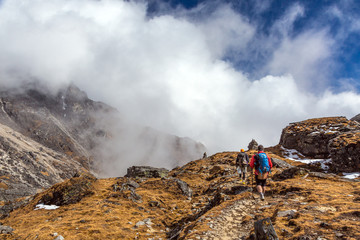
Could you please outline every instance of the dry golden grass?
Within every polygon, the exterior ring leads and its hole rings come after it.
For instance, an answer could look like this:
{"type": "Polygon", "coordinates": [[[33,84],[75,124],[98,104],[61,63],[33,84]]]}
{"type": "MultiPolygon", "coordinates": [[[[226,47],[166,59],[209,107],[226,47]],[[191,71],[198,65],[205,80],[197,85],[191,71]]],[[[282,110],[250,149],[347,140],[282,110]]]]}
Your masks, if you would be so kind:
{"type": "MultiPolygon", "coordinates": [[[[193,191],[193,195],[191,199],[183,195],[179,188],[170,178],[142,179],[134,179],[140,186],[134,191],[141,197],[141,201],[131,200],[131,190],[115,191],[114,184],[120,186],[128,180],[124,178],[98,179],[92,183],[91,190],[95,194],[84,197],[80,202],[63,206],[55,210],[34,210],[36,205],[43,196],[49,192],[40,193],[26,206],[12,212],[9,217],[0,221],[5,225],[12,226],[15,230],[13,235],[1,235],[6,239],[54,239],[54,233],[61,235],[66,239],[130,239],[168,238],[166,234],[174,224],[183,221],[191,216],[196,216],[198,209],[203,209],[214,194],[237,185],[239,180],[235,174],[235,161],[237,152],[224,152],[202,159],[191,162],[184,166],[171,171],[169,175],[185,181],[193,191]],[[136,227],[136,223],[151,218],[151,226],[143,225],[136,227]]],[[[345,235],[348,239],[360,239],[360,182],[352,182],[336,178],[321,179],[309,176],[304,178],[300,176],[282,181],[268,181],[272,185],[268,192],[267,202],[272,207],[262,208],[264,204],[260,203],[256,208],[256,212],[261,212],[262,217],[271,217],[276,231],[281,239],[295,239],[301,235],[317,234],[327,239],[336,239],[335,234],[339,232],[345,235]],[[295,209],[297,213],[292,220],[285,217],[277,217],[277,212],[295,209]]],[[[238,195],[230,194],[226,199],[203,214],[204,217],[209,216],[214,219],[225,208],[242,199],[252,199],[253,193],[247,192],[238,195]]],[[[200,232],[210,231],[207,221],[200,222],[194,221],[186,224],[192,224],[200,232]]],[[[67,181],[60,184],[53,189],[71,183],[67,181]]],[[[273,169],[273,175],[283,170],[273,169]]],[[[181,232],[180,236],[187,238],[186,232],[181,232]]],[[[270,155],[282,159],[282,157],[271,153],[270,155]]],[[[248,221],[256,221],[248,216],[248,221]]],[[[260,213],[253,214],[258,218],[260,213]]]]}

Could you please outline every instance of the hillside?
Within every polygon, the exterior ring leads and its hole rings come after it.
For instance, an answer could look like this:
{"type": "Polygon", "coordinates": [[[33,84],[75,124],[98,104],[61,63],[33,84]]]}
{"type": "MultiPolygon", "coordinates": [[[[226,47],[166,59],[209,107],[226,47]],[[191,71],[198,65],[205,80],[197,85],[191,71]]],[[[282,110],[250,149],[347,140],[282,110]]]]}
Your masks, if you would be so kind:
{"type": "Polygon", "coordinates": [[[71,177],[78,172],[90,172],[97,176],[119,176],[125,174],[126,168],[134,164],[140,164],[158,165],[166,159],[167,167],[172,168],[190,161],[201,156],[206,149],[202,144],[188,138],[182,138],[155,130],[148,127],[131,124],[115,109],[103,103],[94,101],[88,98],[85,92],[73,85],[68,86],[56,91],[47,88],[37,83],[29,83],[15,89],[8,89],[2,88],[0,92],[0,201],[11,201],[20,197],[29,196],[48,187],[71,177]],[[135,152],[134,147],[139,147],[135,152]]]}
{"type": "MultiPolygon", "coordinates": [[[[254,221],[268,217],[272,219],[274,227],[280,239],[359,239],[360,215],[360,183],[356,180],[349,180],[333,174],[314,172],[305,164],[289,160],[274,154],[270,155],[278,163],[286,168],[277,167],[273,169],[269,188],[264,202],[260,201],[257,194],[252,191],[252,180],[243,186],[235,174],[235,160],[237,152],[224,152],[188,163],[182,167],[173,169],[166,177],[149,178],[143,177],[125,177],[102,179],[97,179],[89,175],[77,176],[36,195],[27,205],[14,211],[6,218],[1,221],[2,225],[10,226],[15,230],[10,234],[2,235],[3,239],[55,239],[58,234],[67,239],[252,239],[254,221]],[[62,205],[54,210],[35,210],[38,203],[62,205]],[[289,164],[298,166],[292,168],[289,164]]],[[[266,151],[283,152],[279,146],[266,151]]]]}

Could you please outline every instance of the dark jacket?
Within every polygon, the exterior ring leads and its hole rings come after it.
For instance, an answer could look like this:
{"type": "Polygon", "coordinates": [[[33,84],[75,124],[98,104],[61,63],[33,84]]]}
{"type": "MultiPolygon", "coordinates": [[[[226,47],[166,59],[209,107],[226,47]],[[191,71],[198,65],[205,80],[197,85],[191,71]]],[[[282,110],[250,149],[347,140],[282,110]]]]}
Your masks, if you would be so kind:
{"type": "Polygon", "coordinates": [[[236,166],[240,166],[242,165],[242,161],[243,157],[245,159],[247,164],[249,164],[249,158],[248,154],[247,154],[244,152],[240,152],[237,156],[236,162],[236,166]]]}

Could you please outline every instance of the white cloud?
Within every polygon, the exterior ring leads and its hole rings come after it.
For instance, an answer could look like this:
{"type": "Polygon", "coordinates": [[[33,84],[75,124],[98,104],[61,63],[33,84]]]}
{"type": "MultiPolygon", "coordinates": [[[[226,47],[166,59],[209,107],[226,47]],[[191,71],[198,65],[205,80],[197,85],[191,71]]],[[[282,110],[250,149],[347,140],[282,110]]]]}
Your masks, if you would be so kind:
{"type": "Polygon", "coordinates": [[[286,11],[282,17],[277,21],[275,23],[272,28],[272,31],[277,34],[279,34],[282,36],[287,36],[288,34],[292,29],[295,21],[304,16],[305,9],[302,5],[296,2],[288,9],[286,11]]]}
{"type": "MultiPolygon", "coordinates": [[[[246,54],[248,42],[254,41],[254,32],[256,28],[226,6],[214,12],[211,19],[199,19],[195,22],[187,18],[163,14],[149,19],[146,15],[146,4],[114,0],[98,1],[75,0],[71,1],[51,0],[38,0],[34,1],[10,0],[3,2],[0,9],[0,74],[2,83],[14,73],[33,77],[57,86],[72,82],[88,93],[90,98],[103,101],[117,108],[127,119],[181,136],[187,136],[203,142],[212,152],[244,149],[253,137],[264,145],[276,145],[281,133],[281,129],[291,122],[315,116],[342,115],[351,117],[358,113],[360,95],[350,92],[335,94],[329,92],[319,97],[313,95],[300,84],[303,79],[313,80],[324,62],[331,54],[332,40],[327,38],[326,31],[318,32],[308,31],[293,38],[288,37],[288,32],[296,18],[302,16],[304,9],[297,4],[277,28],[283,33],[284,39],[274,51],[274,58],[266,65],[273,74],[252,82],[246,77],[246,73],[240,72],[222,58],[227,49],[235,48],[246,54]]],[[[275,45],[268,44],[269,49],[275,45]]]]}
{"type": "Polygon", "coordinates": [[[273,57],[266,67],[270,74],[279,75],[291,73],[301,86],[307,89],[315,86],[318,87],[324,87],[326,80],[326,75],[323,71],[327,70],[322,68],[327,66],[327,62],[331,56],[334,43],[325,30],[319,31],[314,31],[310,30],[299,35],[294,38],[286,37],[282,42],[279,48],[274,51],[273,57]]]}

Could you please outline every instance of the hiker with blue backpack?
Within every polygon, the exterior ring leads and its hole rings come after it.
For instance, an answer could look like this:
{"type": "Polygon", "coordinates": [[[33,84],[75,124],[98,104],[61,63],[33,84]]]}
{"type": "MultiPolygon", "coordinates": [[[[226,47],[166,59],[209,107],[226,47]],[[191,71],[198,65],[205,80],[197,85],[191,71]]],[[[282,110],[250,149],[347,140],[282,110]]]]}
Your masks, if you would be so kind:
{"type": "Polygon", "coordinates": [[[273,165],[272,166],[271,158],[264,152],[264,148],[261,144],[258,147],[258,153],[256,154],[251,158],[250,165],[251,168],[255,168],[255,178],[257,191],[259,192],[261,200],[264,200],[265,188],[266,181],[271,169],[273,165]]]}

